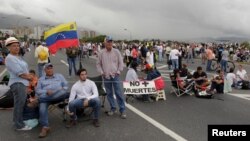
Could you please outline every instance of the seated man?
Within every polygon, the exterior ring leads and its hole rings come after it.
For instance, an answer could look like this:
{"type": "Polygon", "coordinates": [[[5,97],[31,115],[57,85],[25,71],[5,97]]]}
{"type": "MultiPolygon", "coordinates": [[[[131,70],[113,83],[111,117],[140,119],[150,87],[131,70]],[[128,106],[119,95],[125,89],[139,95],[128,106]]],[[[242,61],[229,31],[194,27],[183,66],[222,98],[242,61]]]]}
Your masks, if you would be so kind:
{"type": "Polygon", "coordinates": [[[36,94],[39,100],[39,121],[42,127],[42,129],[39,135],[40,138],[46,137],[48,133],[50,130],[48,120],[48,107],[51,102],[55,102],[63,100],[67,98],[68,98],[69,94],[66,90],[68,89],[68,84],[63,75],[59,74],[53,72],[53,65],[50,63],[46,64],[44,66],[45,75],[42,76],[38,81],[36,90],[36,94]]]}
{"type": "Polygon", "coordinates": [[[184,90],[193,82],[191,81],[189,82],[184,80],[180,75],[181,72],[176,72],[176,79],[177,85],[178,85],[180,89],[184,90]]]}
{"type": "Polygon", "coordinates": [[[214,76],[211,81],[212,85],[211,83],[211,89],[210,87],[209,92],[214,93],[214,89],[216,89],[216,92],[219,93],[223,93],[224,85],[224,75],[223,71],[219,70],[217,71],[218,75],[214,76]]]}
{"type": "Polygon", "coordinates": [[[88,79],[87,78],[87,73],[86,69],[83,68],[78,71],[77,74],[79,77],[79,81],[76,82],[72,87],[69,99],[68,112],[70,114],[71,120],[69,124],[66,126],[69,128],[75,125],[76,125],[77,118],[76,111],[78,109],[88,107],[92,107],[94,112],[94,118],[93,123],[95,127],[99,127],[100,126],[99,121],[100,103],[99,95],[98,92],[96,84],[92,81],[88,79]]]}
{"type": "Polygon", "coordinates": [[[198,69],[196,70],[198,71],[194,72],[193,77],[194,82],[195,80],[195,84],[196,88],[200,89],[204,89],[202,88],[205,87],[209,85],[208,79],[207,78],[207,74],[203,71],[201,66],[200,66],[196,68],[198,69]]]}
{"type": "Polygon", "coordinates": [[[236,77],[237,81],[236,84],[237,86],[241,86],[242,87],[243,80],[244,81],[249,81],[248,76],[246,71],[241,64],[240,66],[239,64],[239,67],[236,73],[236,77]]]}
{"type": "Polygon", "coordinates": [[[180,70],[180,77],[186,77],[191,74],[188,72],[187,65],[186,64],[182,64],[182,68],[180,70]]]}

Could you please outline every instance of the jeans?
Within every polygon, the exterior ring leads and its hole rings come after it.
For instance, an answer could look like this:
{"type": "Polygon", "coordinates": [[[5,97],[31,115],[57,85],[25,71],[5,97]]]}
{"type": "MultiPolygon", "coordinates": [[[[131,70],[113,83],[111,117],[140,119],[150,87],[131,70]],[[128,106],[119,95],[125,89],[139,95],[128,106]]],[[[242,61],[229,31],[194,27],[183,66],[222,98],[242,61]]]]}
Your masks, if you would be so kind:
{"type": "Polygon", "coordinates": [[[26,87],[23,83],[17,82],[19,83],[15,83],[10,86],[11,90],[12,94],[13,93],[14,98],[14,102],[13,119],[14,123],[16,128],[19,129],[24,127],[25,125],[23,121],[23,112],[26,102],[27,97],[26,92],[26,87]]]}
{"type": "Polygon", "coordinates": [[[207,60],[207,64],[206,71],[211,71],[211,68],[212,60],[207,60]]]}
{"type": "Polygon", "coordinates": [[[38,76],[39,78],[43,75],[45,74],[43,70],[44,70],[44,65],[47,63],[38,63],[38,76]]]}
{"type": "Polygon", "coordinates": [[[77,71],[76,68],[76,57],[71,57],[73,58],[68,57],[67,61],[68,59],[69,69],[69,76],[71,76],[72,72],[72,67],[74,70],[75,76],[77,71]]]}
{"type": "Polygon", "coordinates": [[[221,60],[220,64],[221,62],[221,69],[225,71],[223,72],[226,72],[227,66],[227,61],[225,60],[221,60]]]}
{"type": "Polygon", "coordinates": [[[116,109],[116,105],[114,100],[113,91],[113,87],[114,89],[114,90],[117,101],[118,104],[120,109],[119,110],[122,114],[125,110],[125,103],[124,94],[123,96],[120,82],[120,77],[118,76],[113,77],[115,78],[111,77],[109,78],[111,79],[104,78],[104,83],[107,95],[108,100],[111,108],[111,111],[115,111],[116,109]]]}
{"type": "Polygon", "coordinates": [[[39,96],[39,121],[42,127],[49,127],[48,118],[48,107],[51,103],[52,102],[61,101],[67,98],[68,98],[69,94],[69,93],[64,90],[60,90],[62,91],[57,91],[57,92],[49,96],[47,95],[43,95],[39,96]]]}
{"type": "Polygon", "coordinates": [[[172,63],[172,68],[175,69],[179,69],[179,60],[177,59],[171,59],[172,63]]]}
{"type": "MultiPolygon", "coordinates": [[[[71,116],[72,121],[73,120],[76,120],[77,118],[76,114],[76,110],[82,108],[86,108],[84,107],[83,106],[83,102],[87,99],[76,99],[72,101],[69,104],[69,111],[74,113],[75,114],[71,116]]],[[[90,99],[88,102],[88,107],[92,107],[94,112],[94,119],[98,119],[99,118],[100,108],[100,99],[98,98],[93,98],[95,99],[90,99]]]]}
{"type": "Polygon", "coordinates": [[[162,60],[163,56],[162,58],[162,52],[159,52],[159,54],[158,58],[161,63],[163,59],[162,60]]]}
{"type": "Polygon", "coordinates": [[[193,56],[193,54],[188,54],[187,57],[187,61],[186,61],[188,64],[190,59],[192,63],[194,63],[193,56]]]}

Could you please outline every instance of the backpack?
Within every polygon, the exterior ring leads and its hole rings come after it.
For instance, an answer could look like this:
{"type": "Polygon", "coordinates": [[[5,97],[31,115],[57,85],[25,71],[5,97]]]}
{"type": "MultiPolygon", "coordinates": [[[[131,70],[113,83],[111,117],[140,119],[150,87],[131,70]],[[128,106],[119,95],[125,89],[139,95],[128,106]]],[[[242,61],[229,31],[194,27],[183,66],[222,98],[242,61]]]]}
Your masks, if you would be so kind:
{"type": "Polygon", "coordinates": [[[44,48],[42,48],[38,54],[38,58],[42,61],[46,60],[47,58],[48,60],[48,54],[44,48]]]}

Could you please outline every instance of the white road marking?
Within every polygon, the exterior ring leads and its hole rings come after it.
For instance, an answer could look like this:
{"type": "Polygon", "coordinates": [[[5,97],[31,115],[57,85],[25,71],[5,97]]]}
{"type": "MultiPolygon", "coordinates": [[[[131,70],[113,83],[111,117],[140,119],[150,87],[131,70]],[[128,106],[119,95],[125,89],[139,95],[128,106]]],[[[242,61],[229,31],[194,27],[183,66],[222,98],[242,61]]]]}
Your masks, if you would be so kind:
{"type": "Polygon", "coordinates": [[[60,61],[67,66],[69,66],[69,64],[63,60],[60,61]]]}
{"type": "Polygon", "coordinates": [[[170,70],[159,70],[158,68],[158,71],[166,73],[172,73],[174,71],[170,70]]]}
{"type": "Polygon", "coordinates": [[[2,77],[2,75],[4,75],[7,70],[6,68],[0,73],[0,77],[2,77]]]}
{"type": "Polygon", "coordinates": [[[157,67],[157,69],[161,69],[167,67],[167,65],[163,65],[159,67],[157,67]]]}
{"type": "MultiPolygon", "coordinates": [[[[142,118],[149,122],[150,123],[154,126],[162,131],[167,135],[168,135],[174,139],[178,141],[187,141],[187,140],[171,130],[166,127],[158,122],[152,118],[148,116],[142,112],[131,105],[130,104],[126,104],[126,107],[133,112],[138,115],[142,118]]],[[[68,63],[67,63],[63,60],[60,61],[67,66],[68,66],[68,63]]]]}
{"type": "Polygon", "coordinates": [[[229,95],[240,98],[247,100],[250,100],[250,95],[249,94],[245,94],[231,93],[226,93],[229,95]]]}
{"type": "Polygon", "coordinates": [[[171,130],[166,127],[152,118],[148,116],[142,112],[131,105],[130,104],[126,104],[126,107],[130,110],[134,112],[135,114],[139,115],[139,116],[147,121],[157,128],[164,132],[164,133],[168,135],[174,139],[178,141],[187,141],[187,140],[171,130]]]}

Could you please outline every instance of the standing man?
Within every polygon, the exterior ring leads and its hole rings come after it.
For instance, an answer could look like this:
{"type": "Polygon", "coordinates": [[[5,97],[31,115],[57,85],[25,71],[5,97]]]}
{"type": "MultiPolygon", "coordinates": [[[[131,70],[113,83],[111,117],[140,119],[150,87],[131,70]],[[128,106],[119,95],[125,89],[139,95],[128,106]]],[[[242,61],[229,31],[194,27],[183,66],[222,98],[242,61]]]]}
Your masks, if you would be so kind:
{"type": "Polygon", "coordinates": [[[108,36],[104,39],[105,49],[102,50],[98,56],[97,64],[97,68],[104,78],[104,83],[107,94],[107,97],[111,108],[109,112],[108,113],[109,116],[112,116],[116,111],[116,106],[115,101],[113,95],[113,90],[114,90],[118,104],[120,109],[119,110],[121,114],[121,118],[125,119],[126,118],[125,109],[125,102],[124,95],[123,95],[120,81],[120,74],[123,69],[123,62],[122,57],[118,49],[113,48],[113,42],[112,37],[108,36]]]}
{"type": "Polygon", "coordinates": [[[162,60],[163,56],[163,44],[161,42],[158,47],[157,45],[157,48],[159,56],[158,55],[159,62],[162,62],[163,58],[162,60]]]}
{"type": "Polygon", "coordinates": [[[26,95],[28,84],[29,86],[29,81],[32,80],[32,76],[29,73],[28,68],[28,64],[23,60],[19,54],[20,48],[20,42],[14,37],[10,37],[5,41],[5,45],[9,50],[10,52],[6,58],[6,68],[10,75],[10,78],[8,84],[10,87],[11,92],[13,95],[14,99],[13,120],[16,130],[23,130],[23,131],[27,130],[31,130],[31,127],[25,125],[23,121],[23,112],[27,98],[27,93],[26,95]]]}
{"type": "Polygon", "coordinates": [[[75,47],[70,47],[66,49],[67,60],[69,65],[69,78],[70,78],[72,73],[72,69],[74,70],[74,74],[77,75],[76,72],[77,74],[76,64],[76,60],[78,55],[79,49],[79,47],[73,46],[75,47]]]}
{"type": "Polygon", "coordinates": [[[211,45],[206,51],[207,63],[206,71],[211,71],[211,67],[212,61],[215,57],[214,58],[214,54],[212,50],[212,49],[211,45]]]}
{"type": "Polygon", "coordinates": [[[193,64],[194,62],[193,56],[193,52],[192,49],[193,51],[193,46],[195,45],[191,44],[191,48],[188,44],[187,49],[187,61],[186,61],[188,65],[189,61],[190,59],[193,64]]]}
{"type": "Polygon", "coordinates": [[[222,58],[220,64],[221,62],[221,68],[226,74],[227,70],[227,64],[229,57],[229,52],[227,48],[225,48],[222,52],[222,58]]]}
{"type": "Polygon", "coordinates": [[[169,58],[172,62],[173,71],[175,69],[179,69],[179,56],[181,55],[178,49],[178,46],[175,46],[173,50],[170,51],[170,52],[169,58]]]}
{"type": "Polygon", "coordinates": [[[71,114],[71,120],[69,124],[70,125],[67,125],[68,128],[73,126],[76,125],[77,118],[76,114],[76,110],[79,109],[88,107],[92,107],[93,109],[94,116],[93,123],[95,127],[99,127],[100,126],[99,121],[100,105],[100,101],[98,92],[96,84],[92,81],[88,79],[87,78],[87,70],[83,68],[78,71],[77,74],[79,77],[79,79],[72,87],[69,99],[69,111],[71,114]]]}
{"type": "Polygon", "coordinates": [[[40,78],[44,73],[43,68],[44,70],[44,66],[47,62],[48,64],[49,52],[49,51],[47,47],[42,46],[40,42],[38,42],[38,46],[35,50],[35,58],[36,58],[38,59],[37,63],[38,61],[38,68],[37,66],[38,72],[38,77],[40,78]]]}

